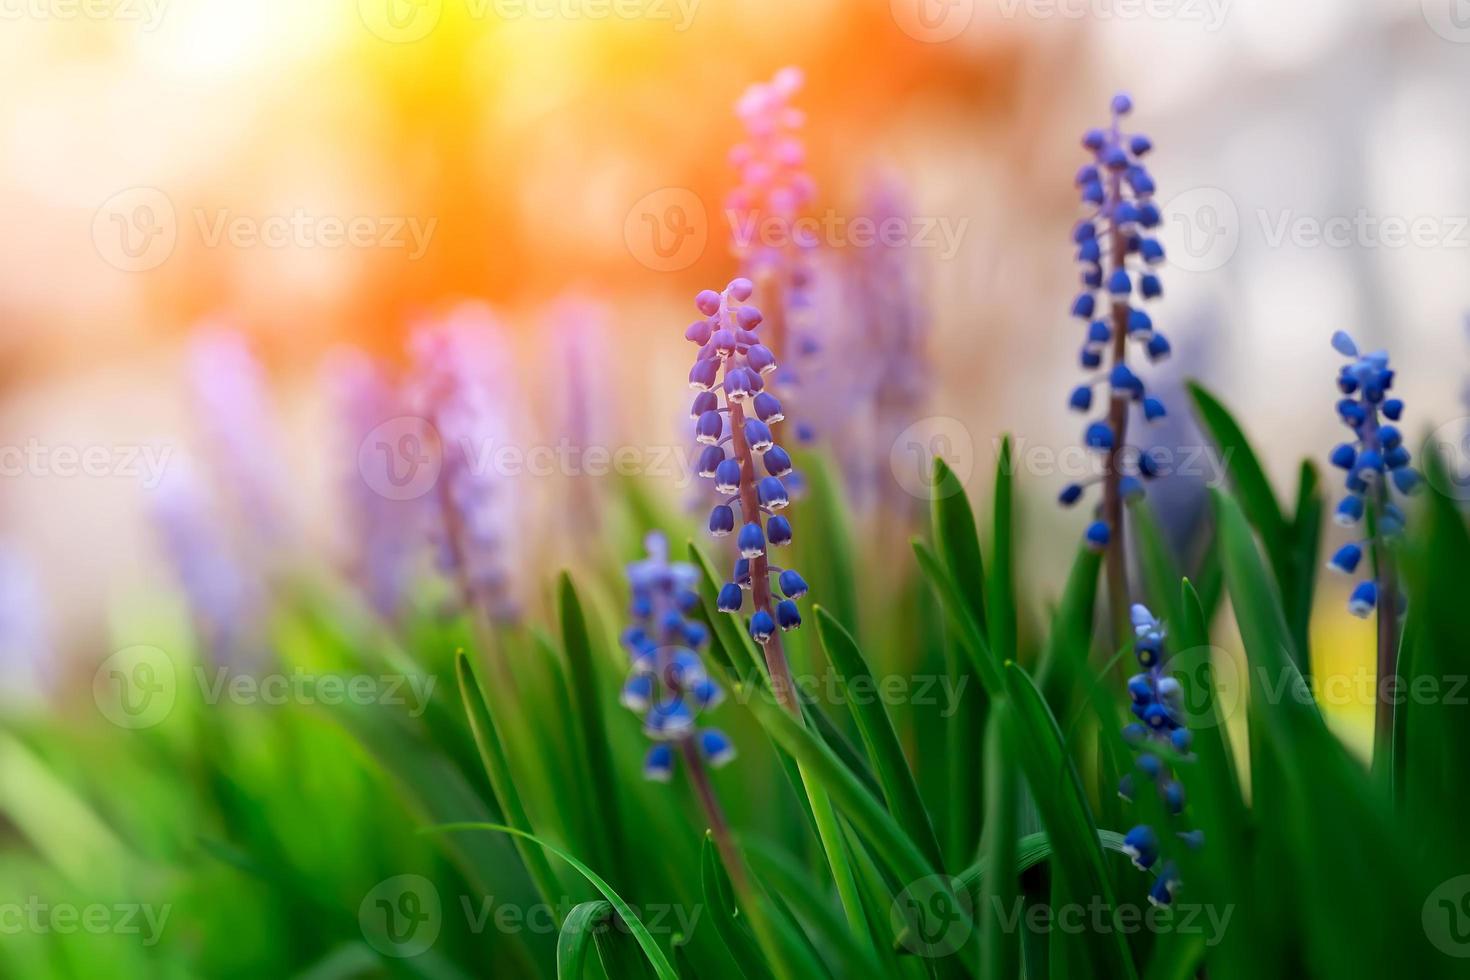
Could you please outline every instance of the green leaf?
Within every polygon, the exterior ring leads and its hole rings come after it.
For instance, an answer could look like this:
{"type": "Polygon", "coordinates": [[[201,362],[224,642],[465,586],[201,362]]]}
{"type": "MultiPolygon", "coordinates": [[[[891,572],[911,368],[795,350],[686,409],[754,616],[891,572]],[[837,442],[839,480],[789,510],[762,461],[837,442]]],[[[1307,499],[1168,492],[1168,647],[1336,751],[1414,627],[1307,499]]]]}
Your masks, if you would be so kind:
{"type": "Polygon", "coordinates": [[[744,838],[739,845],[757,878],[767,887],[780,895],[811,932],[819,947],[830,950],[836,961],[834,975],[844,977],[864,977],[881,975],[882,971],[870,947],[856,942],[844,922],[824,896],[822,887],[799,873],[801,862],[772,843],[756,838],[744,838]]]}
{"type": "Polygon", "coordinates": [[[850,521],[844,496],[839,492],[826,456],[820,453],[803,452],[798,454],[797,465],[807,481],[809,506],[802,506],[799,515],[802,525],[808,527],[804,537],[814,543],[814,548],[806,553],[810,556],[819,549],[821,560],[820,594],[842,621],[857,633],[860,612],[855,571],[860,566],[851,540],[850,521]]]}
{"type": "MultiPolygon", "coordinates": [[[[1061,731],[1034,682],[1018,664],[1006,664],[1007,689],[1015,710],[1011,717],[1015,730],[1012,743],[1018,747],[1017,755],[1058,859],[1053,866],[1073,900],[1085,902],[1096,900],[1111,908],[1114,900],[1095,825],[1080,780],[1064,747],[1061,731]]],[[[1082,938],[1089,951],[1086,958],[1102,976],[1133,978],[1137,973],[1122,935],[1087,930],[1082,938]]]]}
{"type": "Polygon", "coordinates": [[[1183,622],[1184,612],[1180,598],[1181,574],[1146,499],[1138,499],[1129,503],[1130,516],[1138,546],[1138,558],[1145,584],[1145,590],[1152,612],[1174,627],[1183,622]]]}
{"type": "Polygon", "coordinates": [[[1009,980],[1018,975],[1020,960],[1019,937],[1015,929],[1006,927],[1005,918],[1019,897],[1016,836],[1019,783],[1017,767],[1011,763],[1016,754],[1014,745],[1009,741],[1013,733],[1009,714],[1013,709],[1008,702],[1002,701],[993,706],[986,735],[985,760],[986,793],[985,858],[992,872],[985,880],[979,907],[982,932],[982,980],[1009,980]]]}
{"type": "Polygon", "coordinates": [[[1246,517],[1268,541],[1283,542],[1287,538],[1288,524],[1264,470],[1241,428],[1231,414],[1216,397],[1196,382],[1190,381],[1187,386],[1201,421],[1215,442],[1246,517]]]}
{"type": "Polygon", "coordinates": [[[558,980],[581,980],[594,931],[613,915],[613,906],[605,900],[595,900],[581,903],[573,908],[564,921],[558,936],[556,958],[558,980]]]}
{"type": "Polygon", "coordinates": [[[701,887],[705,903],[716,931],[729,954],[731,961],[747,980],[768,980],[772,975],[765,963],[755,939],[746,926],[744,918],[738,910],[727,873],[722,864],[711,834],[706,832],[701,854],[701,887]]]}
{"type": "MultiPolygon", "coordinates": [[[[862,785],[858,778],[845,767],[830,749],[784,710],[757,699],[750,702],[749,706],[759,722],[783,748],[793,756],[816,784],[830,795],[831,802],[840,808],[853,825],[873,847],[876,854],[902,882],[907,883],[938,874],[938,870],[881,804],[862,785]]],[[[948,906],[953,914],[964,916],[952,893],[948,893],[948,906]]]]}
{"type": "Polygon", "coordinates": [[[980,625],[970,604],[961,593],[953,577],[932,552],[920,539],[914,538],[912,545],[922,571],[934,589],[949,621],[955,629],[958,640],[970,659],[987,693],[993,698],[1003,693],[1004,683],[980,625]]]}
{"type": "MultiPolygon", "coordinates": [[[[474,740],[502,813],[511,825],[527,833],[534,830],[520,798],[503,747],[481,685],[467,655],[461,650],[456,656],[456,674],[462,698],[474,740]]],[[[516,848],[542,898],[552,910],[557,909],[562,890],[544,852],[517,838],[516,848]]]]}
{"type": "Polygon", "coordinates": [[[964,600],[980,632],[986,632],[986,577],[974,514],[962,483],[942,458],[935,456],[932,485],[934,492],[931,507],[932,533],[936,552],[953,579],[958,593],[964,600]]]}
{"type": "Polygon", "coordinates": [[[1014,534],[1014,480],[1012,469],[1010,437],[1006,435],[1002,440],[995,480],[993,557],[989,582],[988,604],[990,648],[993,656],[1003,661],[1017,657],[1017,616],[1015,595],[1013,542],[1014,534]]]}
{"type": "MultiPolygon", "coordinates": [[[[886,708],[877,697],[849,697],[849,706],[890,810],[903,826],[910,837],[919,844],[934,867],[943,867],[942,853],[930,819],[886,708]]],[[[822,606],[815,608],[818,635],[830,661],[848,691],[877,691],[877,685],[854,639],[822,606]]]]}
{"type": "Polygon", "coordinates": [[[580,728],[593,796],[599,809],[599,819],[593,822],[597,858],[603,866],[615,870],[621,880],[630,881],[629,870],[622,865],[624,850],[620,845],[623,838],[619,804],[618,771],[611,756],[604,718],[603,701],[605,692],[616,688],[602,684],[597,672],[582,604],[569,573],[563,571],[558,580],[559,611],[563,644],[567,658],[574,715],[567,722],[580,728]]]}
{"type": "Polygon", "coordinates": [[[1079,548],[1059,604],[1052,618],[1052,624],[1037,672],[1037,683],[1049,696],[1049,703],[1065,707],[1066,699],[1058,692],[1068,690],[1088,672],[1088,658],[1091,647],[1100,570],[1103,559],[1102,553],[1083,544],[1079,548]]]}
{"type": "Polygon", "coordinates": [[[1319,476],[1315,465],[1309,460],[1304,460],[1300,469],[1296,507],[1288,553],[1285,560],[1289,563],[1289,581],[1283,588],[1283,606],[1304,671],[1310,675],[1310,621],[1318,572],[1321,565],[1319,557],[1324,505],[1319,476]]]}
{"type": "Polygon", "coordinates": [[[629,928],[647,960],[661,980],[678,980],[677,975],[648,929],[632,909],[607,882],[576,857],[547,842],[513,827],[493,823],[467,822],[444,824],[424,829],[428,832],[488,831],[507,834],[529,840],[562,859],[582,875],[612,906],[617,915],[629,928]]]}

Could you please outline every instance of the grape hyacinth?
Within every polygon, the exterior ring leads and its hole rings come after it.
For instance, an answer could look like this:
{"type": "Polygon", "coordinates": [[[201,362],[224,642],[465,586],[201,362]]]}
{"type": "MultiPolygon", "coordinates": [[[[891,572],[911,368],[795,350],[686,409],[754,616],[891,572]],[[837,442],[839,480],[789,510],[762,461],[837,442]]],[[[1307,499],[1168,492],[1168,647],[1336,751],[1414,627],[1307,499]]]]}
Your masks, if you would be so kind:
{"type": "MultiPolygon", "coordinates": [[[[1127,681],[1132,712],[1138,720],[1123,728],[1124,740],[1136,751],[1134,772],[1123,776],[1118,795],[1129,803],[1135,801],[1137,789],[1144,783],[1152,784],[1169,818],[1181,816],[1186,803],[1183,785],[1172,770],[1149,746],[1158,746],[1177,756],[1190,752],[1192,736],[1183,719],[1181,685],[1163,669],[1165,628],[1144,605],[1134,604],[1130,613],[1135,635],[1134,651],[1141,670],[1127,681]]],[[[1167,851],[1159,828],[1140,823],[1125,834],[1123,850],[1140,870],[1158,869],[1148,897],[1151,903],[1162,907],[1171,903],[1180,883],[1176,862],[1165,857],[1167,851]]],[[[1195,830],[1175,831],[1174,836],[1194,849],[1203,843],[1202,833],[1195,830]]]]}
{"type": "Polygon", "coordinates": [[[272,405],[265,373],[242,332],[220,324],[205,324],[189,340],[187,357],[195,414],[209,449],[207,461],[218,476],[218,484],[251,529],[251,540],[265,548],[283,544],[288,533],[282,476],[288,471],[280,450],[284,442],[272,405]]]}
{"type": "MultiPolygon", "coordinates": [[[[814,287],[818,241],[815,231],[800,226],[799,215],[815,198],[815,184],[806,169],[806,150],[798,135],[805,115],[789,103],[805,82],[801,70],[791,65],[778,71],[770,81],[750,85],[734,106],[745,131],[745,139],[731,149],[730,162],[738,173],[739,183],[726,200],[734,253],[740,261],[742,274],[756,283],[757,305],[768,314],[767,344],[782,362],[771,380],[773,389],[789,399],[801,377],[813,370],[822,345],[817,341],[814,287]]],[[[816,435],[811,419],[793,417],[797,440],[807,443],[816,435]]]]}
{"type": "MultiPolygon", "coordinates": [[[[1122,536],[1123,500],[1143,492],[1142,481],[1158,475],[1158,464],[1149,453],[1128,454],[1126,445],[1130,406],[1151,422],[1166,415],[1164,402],[1149,394],[1144,382],[1128,364],[1128,340],[1136,341],[1149,361],[1158,362],[1169,355],[1170,345],[1141,304],[1162,295],[1162,286],[1153,268],[1163,261],[1164,250],[1152,232],[1162,223],[1153,180],[1142,161],[1153,147],[1147,135],[1123,132],[1120,120],[1132,111],[1130,96],[1118,93],[1111,102],[1111,126],[1086,132],[1081,143],[1095,158],[1077,172],[1075,182],[1088,213],[1073,229],[1083,288],[1073,302],[1071,313],[1088,325],[1079,355],[1082,369],[1096,373],[1070,393],[1069,406],[1082,414],[1093,411],[1097,387],[1107,386],[1106,417],[1087,424],[1083,442],[1106,459],[1100,479],[1104,487],[1098,515],[1085,531],[1086,543],[1106,552],[1110,600],[1117,626],[1122,622],[1128,596],[1122,536]]],[[[1060,502],[1069,506],[1081,499],[1086,483],[1071,483],[1060,492],[1060,502]]]]}
{"type": "Polygon", "coordinates": [[[737,614],[744,604],[743,591],[750,590],[753,602],[748,632],[764,649],[776,694],[790,710],[798,710],[778,632],[798,628],[802,619],[796,601],[807,592],[807,584],[796,571],[771,565],[767,549],[789,545],[794,531],[782,511],[791,499],[783,480],[793,469],[789,454],[775,442],[770,426],[784,418],[780,401],[766,389],[766,379],[776,368],[776,359],[757,333],[763,319],[759,310],[748,303],[755,288],[748,278],[735,278],[721,294],[709,289],[698,294],[695,303],[702,317],[687,328],[686,338],[700,347],[688,380],[696,393],[690,410],[697,441],[703,445],[698,464],[699,475],[713,479],[721,500],[712,508],[707,527],[716,538],[734,534],[739,554],[731,578],[718,595],[718,610],[737,614]],[[770,576],[778,575],[779,601],[774,598],[770,582],[770,576]]]}
{"type": "MultiPolygon", "coordinates": [[[[1330,455],[1331,464],[1346,471],[1345,485],[1347,492],[1335,508],[1335,523],[1350,528],[1367,519],[1368,532],[1363,539],[1340,546],[1328,562],[1329,569],[1349,576],[1357,574],[1365,549],[1370,550],[1372,574],[1358,581],[1351,594],[1348,607],[1354,615],[1364,618],[1378,610],[1378,680],[1380,692],[1386,680],[1397,674],[1398,618],[1405,604],[1399,590],[1390,546],[1404,531],[1405,515],[1394,496],[1412,494],[1422,480],[1411,464],[1411,456],[1398,425],[1404,406],[1400,399],[1389,396],[1395,375],[1385,350],[1363,355],[1347,332],[1337,331],[1331,341],[1335,351],[1350,359],[1339,371],[1337,384],[1341,397],[1337,404],[1338,417],[1354,432],[1354,440],[1337,445],[1330,455]]],[[[1376,701],[1378,745],[1392,733],[1392,699],[1380,696],[1376,701]]]]}
{"type": "Polygon", "coordinates": [[[385,478],[398,461],[376,453],[362,454],[362,442],[381,425],[405,413],[400,394],[383,366],[360,350],[346,349],[334,352],[322,370],[340,428],[344,483],[343,504],[348,513],[347,528],[351,543],[349,571],[375,612],[391,622],[403,609],[422,551],[420,538],[429,515],[422,498],[394,500],[371,485],[363,468],[370,465],[385,468],[373,475],[385,478]]]}
{"type": "Polygon", "coordinates": [[[697,728],[699,713],[715,708],[723,699],[723,691],[706,673],[699,653],[709,640],[707,627],[685,616],[699,607],[696,570],[692,564],[668,561],[667,539],[657,532],[645,537],[646,558],[628,565],[627,573],[632,592],[631,610],[632,624],[622,633],[622,642],[631,657],[631,672],[622,690],[621,704],[644,715],[644,731],[654,742],[645,759],[644,776],[664,783],[672,777],[675,747],[697,752],[699,761],[718,769],[734,758],[735,750],[727,735],[714,728],[697,728]]]}
{"type": "Polygon", "coordinates": [[[411,341],[414,403],[438,432],[442,468],[436,484],[440,505],[433,532],[439,568],[457,581],[466,601],[498,623],[509,624],[518,620],[519,608],[515,588],[517,506],[514,483],[486,463],[495,447],[510,444],[511,373],[497,323],[486,306],[464,303],[443,322],[418,329],[411,341]]]}

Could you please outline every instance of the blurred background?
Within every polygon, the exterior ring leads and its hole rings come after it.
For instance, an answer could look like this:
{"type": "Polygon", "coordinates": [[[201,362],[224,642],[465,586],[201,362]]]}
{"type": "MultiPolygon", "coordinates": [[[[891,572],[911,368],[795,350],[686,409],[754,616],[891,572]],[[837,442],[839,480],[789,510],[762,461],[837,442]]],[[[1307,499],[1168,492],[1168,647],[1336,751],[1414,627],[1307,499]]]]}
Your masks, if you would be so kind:
{"type": "MultiPolygon", "coordinates": [[[[252,479],[268,485],[291,547],[329,561],[345,547],[339,490],[359,442],[332,431],[322,370],[347,344],[399,365],[413,324],[469,300],[486,302],[511,336],[513,375],[531,432],[554,432],[567,385],[558,357],[568,303],[583,303],[573,334],[600,380],[588,409],[608,446],[681,447],[690,296],[734,274],[723,201],[735,178],[725,156],[740,134],[731,108],[747,85],[790,63],[805,71],[803,136],[834,263],[855,261],[843,222],[869,209],[875,185],[901,188],[907,261],[925,317],[923,406],[912,419],[929,443],[938,435],[977,494],[1004,431],[1020,444],[1024,574],[1057,590],[1084,517],[1049,505],[1063,480],[1026,448],[1063,450],[1081,433],[1064,400],[1075,379],[1076,328],[1065,315],[1076,277],[1068,242],[1081,130],[1101,123],[1114,90],[1132,91],[1165,207],[1166,296],[1154,319],[1170,328],[1175,353],[1162,378],[1200,377],[1224,396],[1259,442],[1285,495],[1303,454],[1322,458],[1337,439],[1328,335],[1343,327],[1368,346],[1391,345],[1416,429],[1454,423],[1465,411],[1470,136],[1457,111],[1470,79],[1470,18],[1455,0],[802,0],[320,0],[113,0],[95,5],[19,0],[0,9],[7,96],[0,105],[0,463],[0,628],[13,711],[34,710],[76,684],[118,646],[117,620],[137,597],[174,582],[151,514],[168,485],[212,454],[228,456],[219,496],[252,479]],[[199,336],[242,336],[260,366],[266,426],[240,446],[211,431],[209,406],[258,396],[210,382],[209,358],[248,356],[196,344],[199,336]]],[[[1369,628],[1333,615],[1317,656],[1366,656],[1369,628]]],[[[527,551],[556,552],[554,513],[527,519],[527,551]]],[[[235,537],[266,536],[258,517],[221,510],[235,537]]],[[[832,369],[837,384],[865,355],[857,342],[832,369]]],[[[819,327],[848,338],[838,311],[819,327]]],[[[881,475],[891,452],[870,446],[881,475]]]]}

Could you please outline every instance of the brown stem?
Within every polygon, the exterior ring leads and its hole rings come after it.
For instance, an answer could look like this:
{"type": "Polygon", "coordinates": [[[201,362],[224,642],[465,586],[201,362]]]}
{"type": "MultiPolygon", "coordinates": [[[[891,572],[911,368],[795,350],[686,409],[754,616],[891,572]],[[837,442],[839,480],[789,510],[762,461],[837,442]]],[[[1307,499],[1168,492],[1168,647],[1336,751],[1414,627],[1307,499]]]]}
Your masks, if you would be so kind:
{"type": "MultiPolygon", "coordinates": [[[[1113,435],[1113,445],[1107,457],[1103,488],[1102,518],[1109,528],[1109,538],[1105,553],[1111,628],[1115,643],[1126,641],[1130,598],[1127,576],[1124,524],[1125,517],[1121,489],[1121,464],[1126,438],[1128,418],[1128,398],[1126,392],[1111,392],[1108,423],[1113,435]]],[[[1128,325],[1128,306],[1126,302],[1112,301],[1111,364],[1115,366],[1125,363],[1128,325]]],[[[1110,244],[1112,269],[1125,268],[1127,248],[1116,219],[1110,216],[1110,244]]],[[[1121,200],[1121,175],[1113,173],[1110,200],[1121,200]]]]}
{"type": "MultiPolygon", "coordinates": [[[[741,403],[732,401],[730,405],[730,422],[732,430],[732,445],[742,471],[739,493],[742,523],[758,522],[760,513],[754,467],[754,455],[747,442],[743,430],[745,418],[741,403]]],[[[776,700],[790,713],[800,719],[801,712],[789,666],[778,632],[773,632],[764,646],[764,655],[776,700]]],[[[769,564],[767,555],[764,551],[750,561],[754,609],[774,616],[769,578],[769,564]]]]}

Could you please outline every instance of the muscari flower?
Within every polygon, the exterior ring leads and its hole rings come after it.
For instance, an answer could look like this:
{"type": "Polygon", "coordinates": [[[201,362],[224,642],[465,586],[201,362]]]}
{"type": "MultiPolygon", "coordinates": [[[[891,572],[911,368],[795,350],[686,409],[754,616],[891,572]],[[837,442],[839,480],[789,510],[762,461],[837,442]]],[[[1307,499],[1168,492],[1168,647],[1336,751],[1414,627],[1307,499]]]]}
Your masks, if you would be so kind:
{"type": "MultiPolygon", "coordinates": [[[[1169,355],[1171,345],[1139,303],[1162,296],[1162,287],[1154,268],[1164,260],[1164,250],[1154,235],[1162,216],[1154,200],[1155,184],[1141,160],[1153,147],[1146,135],[1125,133],[1120,122],[1133,108],[1129,96],[1120,93],[1112,101],[1112,121],[1108,129],[1093,129],[1084,134],[1083,145],[1093,154],[1094,162],[1080,168],[1075,180],[1087,215],[1074,227],[1073,238],[1081,268],[1082,289],[1072,303],[1071,314],[1088,323],[1079,357],[1082,368],[1093,374],[1069,394],[1069,407],[1084,414],[1095,409],[1094,389],[1107,386],[1106,418],[1089,423],[1083,436],[1086,446],[1108,456],[1108,468],[1121,468],[1126,462],[1123,451],[1130,407],[1150,423],[1166,416],[1165,403],[1149,394],[1144,382],[1127,363],[1129,340],[1140,346],[1149,362],[1156,363],[1169,355]]],[[[1096,520],[1086,528],[1085,538],[1093,548],[1106,548],[1115,530],[1102,520],[1096,520]]],[[[1079,500],[1087,483],[1073,483],[1063,488],[1059,500],[1068,507],[1079,500]]],[[[1135,473],[1122,476],[1151,478],[1157,471],[1146,453],[1139,455],[1135,473]]],[[[1135,478],[1127,489],[1136,493],[1142,488],[1135,478]]]]}
{"type": "Polygon", "coordinates": [[[695,589],[698,574],[691,564],[668,561],[667,540],[659,533],[650,533],[645,540],[646,558],[630,564],[627,571],[632,593],[630,626],[622,633],[622,642],[630,657],[631,669],[620,696],[621,704],[644,716],[644,731],[654,742],[645,759],[644,774],[649,779],[667,782],[672,775],[675,745],[691,739],[703,760],[716,769],[735,758],[735,748],[723,731],[698,726],[699,713],[715,708],[723,698],[723,690],[707,675],[699,653],[709,640],[705,625],[685,617],[700,605],[695,589]]]}
{"type": "MultiPolygon", "coordinates": [[[[1404,406],[1400,399],[1389,396],[1395,373],[1384,350],[1363,355],[1347,332],[1337,331],[1332,338],[1333,349],[1351,360],[1339,370],[1337,383],[1341,398],[1336,405],[1339,418],[1354,432],[1353,440],[1337,445],[1328,457],[1332,465],[1345,471],[1345,494],[1334,511],[1334,522],[1347,528],[1358,524],[1371,509],[1373,520],[1373,537],[1341,545],[1327,562],[1330,570],[1351,576],[1356,573],[1365,549],[1400,536],[1406,519],[1394,496],[1410,495],[1420,484],[1421,476],[1411,465],[1411,456],[1398,425],[1404,406]]],[[[1349,597],[1349,610],[1358,617],[1368,617],[1378,605],[1380,585],[1370,577],[1358,582],[1349,597]]]]}
{"type": "Polygon", "coordinates": [[[411,340],[413,397],[416,408],[438,430],[441,470],[436,483],[439,506],[432,532],[440,569],[458,580],[468,601],[481,605],[493,620],[512,623],[520,614],[515,589],[518,510],[514,482],[485,463],[485,456],[497,447],[510,444],[510,411],[514,401],[508,357],[496,321],[487,307],[472,303],[459,306],[442,322],[418,329],[411,340]]]}
{"type": "MultiPolygon", "coordinates": [[[[798,216],[815,198],[815,185],[806,167],[806,151],[799,135],[805,115],[790,102],[805,82],[801,70],[790,65],[778,71],[770,81],[751,84],[734,106],[745,131],[745,139],[730,150],[730,161],[738,174],[738,184],[725,201],[731,224],[733,250],[740,262],[742,274],[759,285],[758,303],[778,321],[766,344],[782,362],[769,382],[772,388],[789,399],[801,379],[816,370],[822,347],[817,334],[816,259],[819,243],[814,231],[799,225],[798,216]]],[[[804,443],[815,437],[815,427],[808,417],[793,422],[797,438],[804,443]]]]}
{"type": "MultiPolygon", "coordinates": [[[[1165,629],[1146,607],[1136,603],[1130,611],[1135,633],[1134,653],[1142,671],[1128,680],[1131,709],[1137,720],[1123,729],[1124,740],[1135,750],[1135,771],[1122,777],[1118,795],[1131,803],[1141,783],[1152,783],[1170,818],[1181,816],[1186,804],[1184,789],[1173,770],[1149,746],[1164,748],[1176,755],[1190,752],[1192,733],[1185,727],[1180,683],[1163,668],[1165,629]]],[[[1151,904],[1169,905],[1180,883],[1176,864],[1165,857],[1166,848],[1157,828],[1141,823],[1125,834],[1123,850],[1140,870],[1158,869],[1149,896],[1151,904]]],[[[1200,831],[1176,831],[1173,836],[1192,849],[1204,843],[1200,831]]]]}
{"type": "Polygon", "coordinates": [[[706,445],[699,470],[713,475],[718,493],[726,496],[711,509],[709,532],[718,538],[736,531],[735,509],[741,512],[736,542],[739,555],[731,579],[718,594],[717,609],[738,614],[743,604],[742,590],[753,591],[754,608],[749,627],[752,637],[764,646],[778,631],[796,629],[802,621],[796,600],[808,590],[798,573],[769,563],[767,550],[790,544],[794,529],[781,511],[790,503],[786,481],[791,476],[791,457],[776,443],[768,421],[782,414],[779,400],[766,389],[767,379],[777,368],[774,358],[757,332],[763,317],[749,302],[755,288],[748,278],[735,278],[721,294],[709,289],[697,295],[695,304],[702,316],[686,329],[686,338],[700,347],[689,378],[696,393],[692,409],[696,439],[706,445]],[[769,578],[775,575],[782,599],[774,600],[769,578]]]}
{"type": "Polygon", "coordinates": [[[422,535],[430,514],[423,498],[394,499],[379,490],[403,462],[393,457],[402,448],[364,444],[377,427],[406,413],[402,397],[383,366],[361,350],[347,349],[334,352],[322,369],[342,435],[341,452],[345,459],[343,470],[343,505],[348,514],[347,530],[351,543],[350,571],[373,608],[390,620],[402,610],[422,552],[422,535]]]}

